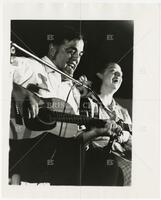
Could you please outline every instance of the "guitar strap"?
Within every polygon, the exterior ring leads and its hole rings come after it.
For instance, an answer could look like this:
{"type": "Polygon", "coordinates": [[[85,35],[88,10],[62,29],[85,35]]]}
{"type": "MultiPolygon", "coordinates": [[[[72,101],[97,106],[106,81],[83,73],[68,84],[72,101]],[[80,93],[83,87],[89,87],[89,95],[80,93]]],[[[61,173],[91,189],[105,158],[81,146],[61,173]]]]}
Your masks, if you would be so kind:
{"type": "MultiPolygon", "coordinates": [[[[103,108],[103,110],[105,110],[107,114],[108,114],[110,119],[115,121],[116,123],[117,121],[116,122],[117,118],[116,113],[113,109],[113,111],[108,110],[104,105],[103,102],[100,106],[100,104],[96,104],[96,106],[94,108],[94,117],[95,117],[99,118],[100,114],[100,110],[102,110],[99,108],[103,108]]],[[[105,150],[107,154],[107,157],[110,152],[111,152],[113,143],[114,141],[114,137],[111,136],[109,141],[108,145],[104,147],[105,150]]]]}

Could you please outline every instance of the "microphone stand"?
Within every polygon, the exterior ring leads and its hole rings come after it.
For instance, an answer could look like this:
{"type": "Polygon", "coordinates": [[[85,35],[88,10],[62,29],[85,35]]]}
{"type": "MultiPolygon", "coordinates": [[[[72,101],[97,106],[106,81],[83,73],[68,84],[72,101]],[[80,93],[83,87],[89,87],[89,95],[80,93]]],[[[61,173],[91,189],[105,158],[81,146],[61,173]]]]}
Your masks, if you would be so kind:
{"type": "Polygon", "coordinates": [[[108,115],[110,111],[108,111],[97,94],[89,87],[81,82],[77,80],[65,73],[54,67],[56,66],[52,65],[49,63],[41,59],[30,52],[21,47],[15,43],[11,42],[11,48],[13,48],[13,47],[18,49],[23,52],[29,56],[30,56],[39,62],[45,65],[51,69],[66,77],[71,80],[77,85],[82,86],[88,90],[90,95],[91,95],[90,97],[102,107],[107,113],[108,115]]]}
{"type": "Polygon", "coordinates": [[[63,75],[71,80],[76,84],[84,87],[87,89],[91,89],[90,88],[77,80],[76,80],[72,77],[56,68],[55,67],[55,66],[41,59],[28,51],[21,47],[15,43],[11,42],[11,48],[14,47],[18,49],[23,52],[29,56],[30,56],[39,62],[45,65],[51,69],[57,72],[62,75],[63,75]]]}

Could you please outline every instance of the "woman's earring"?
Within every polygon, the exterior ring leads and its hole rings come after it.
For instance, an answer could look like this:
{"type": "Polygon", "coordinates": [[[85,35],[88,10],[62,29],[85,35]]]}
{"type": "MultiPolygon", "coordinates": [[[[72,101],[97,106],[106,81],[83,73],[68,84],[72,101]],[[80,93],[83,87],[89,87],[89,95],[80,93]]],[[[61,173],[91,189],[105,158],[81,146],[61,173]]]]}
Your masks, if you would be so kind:
{"type": "Polygon", "coordinates": [[[52,48],[51,52],[52,58],[55,58],[55,52],[52,48]]]}

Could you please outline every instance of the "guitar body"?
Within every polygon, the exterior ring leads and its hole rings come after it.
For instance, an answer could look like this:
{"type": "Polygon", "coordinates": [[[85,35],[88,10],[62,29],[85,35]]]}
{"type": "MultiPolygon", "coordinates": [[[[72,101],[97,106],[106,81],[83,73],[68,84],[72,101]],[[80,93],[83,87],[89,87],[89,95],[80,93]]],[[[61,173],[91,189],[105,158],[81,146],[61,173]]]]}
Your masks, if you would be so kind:
{"type": "Polygon", "coordinates": [[[78,125],[73,123],[60,122],[56,122],[55,119],[51,119],[51,113],[54,111],[62,113],[66,113],[70,114],[75,115],[74,109],[70,106],[71,105],[67,103],[66,104],[64,100],[56,98],[52,98],[54,99],[44,99],[42,100],[46,103],[45,104],[42,108],[40,103],[40,107],[38,116],[34,119],[30,119],[26,118],[23,119],[23,125],[16,124],[16,114],[14,110],[15,109],[11,109],[11,116],[10,123],[11,127],[10,136],[11,139],[22,139],[33,138],[38,136],[45,132],[49,132],[54,134],[55,135],[62,137],[68,138],[76,136],[78,133],[78,125]],[[45,121],[41,122],[40,116],[45,121]]]}

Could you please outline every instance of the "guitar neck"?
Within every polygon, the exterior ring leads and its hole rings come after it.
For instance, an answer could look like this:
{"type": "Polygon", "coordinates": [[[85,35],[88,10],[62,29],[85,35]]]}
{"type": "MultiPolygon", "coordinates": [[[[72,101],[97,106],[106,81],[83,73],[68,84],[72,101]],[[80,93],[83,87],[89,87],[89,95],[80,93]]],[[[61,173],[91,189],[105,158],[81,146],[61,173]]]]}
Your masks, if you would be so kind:
{"type": "MultiPolygon", "coordinates": [[[[75,114],[70,104],[64,102],[64,100],[56,98],[51,99],[51,98],[47,99],[42,99],[42,102],[46,103],[44,104],[39,105],[39,118],[43,124],[44,123],[49,124],[57,121],[62,122],[71,123],[79,125],[83,125],[95,127],[104,127],[106,122],[105,121],[100,119],[87,117],[85,116],[75,115],[75,114]],[[63,112],[65,106],[69,112],[68,111],[63,112]],[[58,110],[56,109],[59,108],[58,110]]],[[[125,123],[121,120],[116,123],[121,126],[123,130],[127,130],[128,131],[132,134],[132,127],[128,124],[125,123]]]]}
{"type": "Polygon", "coordinates": [[[86,117],[78,115],[67,113],[59,112],[48,109],[40,109],[38,117],[45,122],[49,122],[49,123],[53,121],[63,122],[76,124],[79,125],[84,125],[98,127],[104,127],[104,126],[106,122],[103,120],[98,119],[94,118],[86,117]],[[47,118],[45,117],[48,116],[47,118]]]}

